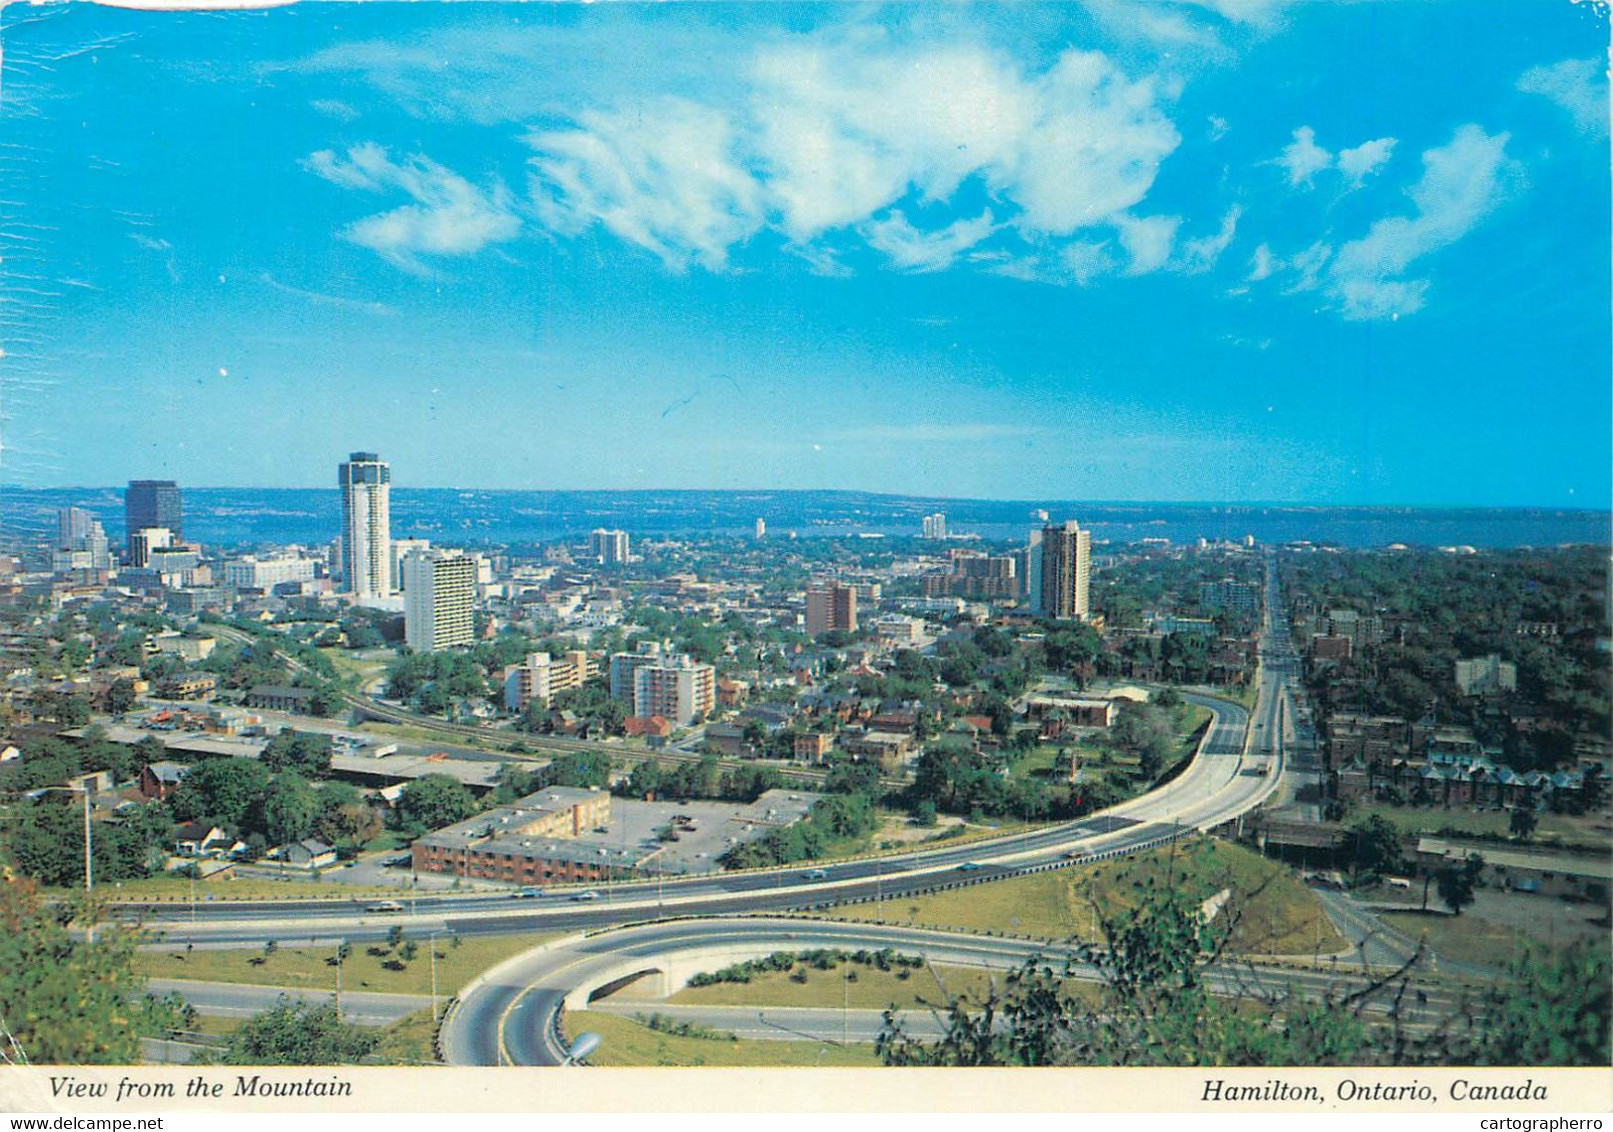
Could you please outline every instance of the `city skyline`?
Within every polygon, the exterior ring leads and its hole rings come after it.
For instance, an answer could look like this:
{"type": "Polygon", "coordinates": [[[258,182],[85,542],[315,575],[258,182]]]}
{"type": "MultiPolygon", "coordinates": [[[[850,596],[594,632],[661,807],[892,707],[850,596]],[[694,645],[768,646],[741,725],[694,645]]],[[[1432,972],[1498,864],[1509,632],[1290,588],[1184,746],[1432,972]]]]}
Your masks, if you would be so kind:
{"type": "Polygon", "coordinates": [[[331,460],[359,447],[382,452],[409,485],[496,490],[844,490],[965,499],[1607,508],[1610,448],[1605,15],[1581,5],[1310,5],[1264,0],[1242,4],[974,6],[944,9],[354,6],[231,14],[140,13],[74,6],[6,17],[6,96],[36,110],[0,121],[5,140],[39,156],[18,179],[19,215],[38,229],[4,238],[7,269],[44,281],[12,318],[0,363],[0,481],[41,489],[156,477],[196,486],[322,487],[331,460]]]}

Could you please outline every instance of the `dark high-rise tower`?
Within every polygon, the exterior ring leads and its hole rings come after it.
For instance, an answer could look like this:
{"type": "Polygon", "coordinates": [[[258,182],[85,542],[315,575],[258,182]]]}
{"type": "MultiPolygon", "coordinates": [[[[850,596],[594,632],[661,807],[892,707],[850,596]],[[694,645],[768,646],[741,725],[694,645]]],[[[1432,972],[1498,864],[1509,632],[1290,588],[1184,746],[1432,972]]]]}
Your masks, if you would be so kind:
{"type": "Polygon", "coordinates": [[[133,551],[134,537],[139,530],[151,528],[165,528],[170,531],[175,542],[182,541],[182,505],[180,489],[174,481],[135,480],[128,483],[125,499],[126,523],[126,545],[133,551]]]}
{"type": "Polygon", "coordinates": [[[1090,613],[1089,594],[1091,534],[1072,520],[1061,525],[1044,527],[1041,533],[1041,566],[1039,611],[1053,619],[1068,620],[1073,619],[1086,620],[1090,613]]]}

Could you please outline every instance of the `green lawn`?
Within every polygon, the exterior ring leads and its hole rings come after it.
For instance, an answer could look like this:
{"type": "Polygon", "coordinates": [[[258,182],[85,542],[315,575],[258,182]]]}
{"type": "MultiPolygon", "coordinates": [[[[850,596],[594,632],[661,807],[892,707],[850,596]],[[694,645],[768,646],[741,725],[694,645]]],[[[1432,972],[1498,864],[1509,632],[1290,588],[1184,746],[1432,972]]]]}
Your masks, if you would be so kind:
{"type": "MultiPolygon", "coordinates": [[[[336,971],[333,948],[297,946],[285,941],[266,959],[261,949],[195,950],[187,954],[182,944],[136,952],[135,969],[145,976],[303,988],[335,988],[336,971]]],[[[417,956],[406,964],[383,944],[354,944],[341,970],[344,989],[406,994],[431,993],[431,961],[424,935],[409,933],[420,944],[417,956]],[[387,968],[389,962],[397,963],[401,969],[387,968]]],[[[436,942],[438,991],[445,999],[483,971],[509,957],[538,946],[555,935],[533,933],[502,936],[464,937],[456,948],[448,935],[439,934],[436,942]]]]}
{"type": "MultiPolygon", "coordinates": [[[[1123,793],[1122,798],[1140,793],[1147,784],[1138,781],[1139,761],[1134,755],[1111,744],[1106,734],[1099,732],[1083,737],[1082,741],[1069,745],[1087,781],[1106,780],[1123,793]]],[[[1199,731],[1210,718],[1211,712],[1197,705],[1183,702],[1171,709],[1172,727],[1176,740],[1173,752],[1167,757],[1166,766],[1173,765],[1196,749],[1199,731]]],[[[1010,765],[1010,777],[1017,779],[1038,779],[1049,782],[1055,781],[1060,744],[1040,744],[1010,765]]]]}
{"type": "Polygon", "coordinates": [[[1058,746],[1049,744],[1042,744],[1037,746],[1024,756],[1014,761],[1010,766],[1010,777],[1016,780],[1031,779],[1040,779],[1047,780],[1053,777],[1058,755],[1058,746]]]}
{"type": "MultiPolygon", "coordinates": [[[[1345,821],[1352,825],[1376,815],[1385,818],[1409,835],[1432,835],[1445,828],[1472,834],[1508,835],[1510,831],[1510,814],[1506,811],[1476,811],[1460,808],[1397,806],[1376,803],[1352,806],[1345,821]]],[[[1582,822],[1564,815],[1544,813],[1538,815],[1538,825],[1534,841],[1547,846],[1554,841],[1583,842],[1590,837],[1582,822]]],[[[1605,842],[1607,835],[1603,834],[1595,839],[1605,842]]]]}
{"type": "MultiPolygon", "coordinates": [[[[725,983],[683,988],[666,1000],[669,1004],[838,1008],[848,1004],[855,1009],[883,1009],[893,1006],[903,1009],[918,1009],[943,1001],[947,993],[980,1001],[987,991],[992,973],[978,968],[938,966],[886,971],[858,964],[842,964],[830,970],[816,970],[801,963],[794,972],[773,971],[757,974],[749,983],[725,983]],[[805,974],[805,982],[791,977],[798,972],[805,974]],[[846,978],[848,971],[856,973],[854,981],[846,978]]],[[[997,986],[1002,986],[1003,972],[996,972],[997,986]]],[[[654,1003],[645,1005],[646,1013],[653,1011],[654,1003]]]]}
{"type": "Polygon", "coordinates": [[[1485,965],[1497,965],[1514,953],[1523,942],[1523,937],[1512,930],[1484,919],[1469,912],[1458,916],[1411,911],[1380,913],[1383,921],[1413,939],[1423,939],[1436,955],[1448,959],[1485,965]]]}
{"type": "MultiPolygon", "coordinates": [[[[406,887],[362,886],[299,879],[283,881],[256,877],[196,881],[194,891],[198,903],[238,900],[276,900],[302,898],[331,900],[354,899],[385,895],[392,896],[406,891],[406,887]]],[[[96,885],[96,900],[154,902],[189,904],[192,893],[191,881],[170,875],[96,885]]],[[[82,889],[47,889],[47,894],[82,896],[82,889]]]]}
{"type": "Polygon", "coordinates": [[[631,1019],[601,1012],[576,1012],[566,1015],[565,1029],[569,1039],[584,1031],[598,1033],[604,1041],[588,1061],[599,1066],[827,1067],[871,1067],[879,1065],[870,1044],[843,1047],[829,1042],[732,1040],[727,1038],[696,1038],[663,1034],[631,1019]]]}
{"type": "MultiPolygon", "coordinates": [[[[1288,955],[1333,954],[1346,946],[1311,894],[1287,869],[1234,845],[1202,838],[1184,844],[1174,855],[1168,846],[1121,860],[1027,876],[923,896],[888,900],[883,904],[883,922],[958,928],[1060,940],[1094,941],[1098,915],[1113,917],[1141,901],[1149,878],[1201,897],[1231,886],[1235,895],[1230,905],[1238,920],[1233,947],[1247,953],[1288,955]]],[[[833,910],[838,918],[865,920],[880,918],[877,905],[859,904],[833,910]]]]}
{"type": "Polygon", "coordinates": [[[352,677],[355,688],[386,672],[387,664],[384,660],[367,659],[346,649],[334,647],[328,647],[317,650],[330,660],[339,677],[344,678],[352,677]]]}

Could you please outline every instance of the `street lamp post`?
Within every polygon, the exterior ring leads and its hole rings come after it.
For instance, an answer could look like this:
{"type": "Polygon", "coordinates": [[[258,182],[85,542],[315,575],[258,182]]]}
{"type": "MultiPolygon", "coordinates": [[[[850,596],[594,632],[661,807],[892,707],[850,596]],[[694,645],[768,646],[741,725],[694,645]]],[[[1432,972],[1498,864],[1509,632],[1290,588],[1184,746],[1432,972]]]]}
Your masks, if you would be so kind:
{"type": "Polygon", "coordinates": [[[843,984],[843,1046],[849,1046],[849,990],[851,970],[849,960],[842,980],[843,984]]]}
{"type": "Polygon", "coordinates": [[[338,945],[335,953],[336,961],[336,979],[335,1002],[337,1021],[341,1020],[342,969],[343,956],[346,940],[338,940],[338,945]]]}
{"type": "Polygon", "coordinates": [[[435,940],[441,932],[433,932],[428,935],[428,945],[430,949],[431,981],[432,1008],[434,1025],[438,1020],[438,990],[435,940]]]}

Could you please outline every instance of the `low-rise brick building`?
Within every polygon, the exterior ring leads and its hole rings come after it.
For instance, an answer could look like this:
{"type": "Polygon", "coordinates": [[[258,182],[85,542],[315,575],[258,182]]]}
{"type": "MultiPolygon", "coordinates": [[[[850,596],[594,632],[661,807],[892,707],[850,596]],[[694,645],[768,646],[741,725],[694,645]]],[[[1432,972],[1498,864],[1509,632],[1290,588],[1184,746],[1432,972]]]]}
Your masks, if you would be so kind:
{"type": "Polygon", "coordinates": [[[611,796],[607,791],[552,787],[418,838],[410,848],[414,870],[530,884],[599,879],[630,873],[637,862],[618,852],[616,860],[605,847],[567,842],[610,822],[611,796]]]}

